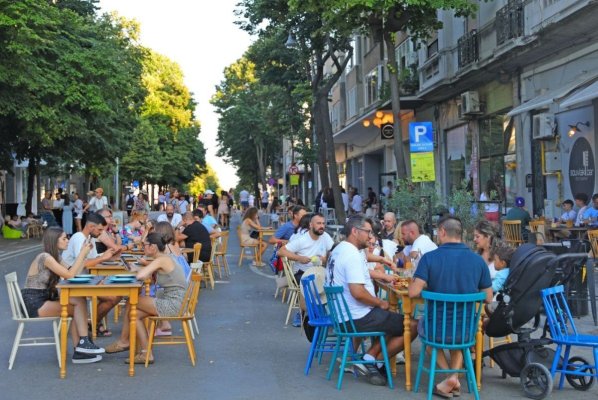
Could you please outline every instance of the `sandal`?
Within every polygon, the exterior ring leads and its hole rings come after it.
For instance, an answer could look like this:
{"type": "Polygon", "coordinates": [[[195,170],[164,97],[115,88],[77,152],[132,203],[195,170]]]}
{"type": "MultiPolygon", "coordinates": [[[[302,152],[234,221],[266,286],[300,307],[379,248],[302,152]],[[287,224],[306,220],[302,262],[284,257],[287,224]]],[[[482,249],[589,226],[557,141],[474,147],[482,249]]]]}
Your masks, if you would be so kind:
{"type": "Polygon", "coordinates": [[[112,336],[112,332],[108,329],[103,326],[103,324],[100,324],[97,328],[96,332],[96,336],[99,337],[108,337],[112,336]]]}
{"type": "MultiPolygon", "coordinates": [[[[137,353],[134,358],[134,364],[145,364],[146,356],[146,352],[144,351],[140,352],[142,353],[137,353]]],[[[152,364],[154,363],[154,359],[152,358],[150,358],[148,362],[148,364],[152,364]]],[[[126,358],[124,361],[125,364],[129,364],[129,358],[126,358]]]]}
{"type": "Polygon", "coordinates": [[[124,352],[129,350],[129,346],[123,346],[118,343],[118,341],[116,341],[105,347],[105,352],[109,354],[115,353],[124,352]]]}

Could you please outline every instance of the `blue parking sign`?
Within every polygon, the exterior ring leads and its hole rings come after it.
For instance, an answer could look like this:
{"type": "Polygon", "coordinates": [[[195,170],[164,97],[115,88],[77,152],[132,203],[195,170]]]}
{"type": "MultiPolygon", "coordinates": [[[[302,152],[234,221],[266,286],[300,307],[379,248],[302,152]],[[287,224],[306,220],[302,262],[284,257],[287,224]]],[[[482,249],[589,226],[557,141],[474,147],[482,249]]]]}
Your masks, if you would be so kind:
{"type": "Polygon", "coordinates": [[[434,152],[434,138],[432,124],[431,122],[410,122],[409,125],[409,130],[410,150],[412,153],[427,152],[434,152]]]}

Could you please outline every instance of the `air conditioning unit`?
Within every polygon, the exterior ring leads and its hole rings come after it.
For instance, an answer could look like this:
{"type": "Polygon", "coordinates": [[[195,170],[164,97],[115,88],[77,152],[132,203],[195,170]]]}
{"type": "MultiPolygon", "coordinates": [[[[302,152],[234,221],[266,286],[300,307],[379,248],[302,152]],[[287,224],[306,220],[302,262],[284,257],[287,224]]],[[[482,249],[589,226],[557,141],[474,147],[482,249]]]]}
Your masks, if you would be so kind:
{"type": "Polygon", "coordinates": [[[418,63],[418,59],[417,54],[414,50],[413,52],[409,52],[406,57],[406,63],[408,67],[419,64],[418,63]]]}
{"type": "Polygon", "coordinates": [[[463,115],[480,114],[481,110],[478,92],[476,91],[468,91],[461,94],[460,99],[461,97],[461,110],[463,115]]]}
{"type": "Polygon", "coordinates": [[[542,113],[533,116],[532,129],[532,139],[550,139],[554,137],[555,127],[554,118],[553,114],[546,113],[542,113]]]}

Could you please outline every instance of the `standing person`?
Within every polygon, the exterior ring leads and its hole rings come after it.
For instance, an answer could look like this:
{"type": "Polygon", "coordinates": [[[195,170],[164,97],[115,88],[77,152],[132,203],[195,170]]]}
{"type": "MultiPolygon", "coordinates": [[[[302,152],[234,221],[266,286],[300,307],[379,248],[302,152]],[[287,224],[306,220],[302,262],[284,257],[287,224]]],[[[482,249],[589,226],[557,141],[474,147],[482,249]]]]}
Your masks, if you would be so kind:
{"type": "Polygon", "coordinates": [[[477,252],[484,260],[488,266],[491,279],[494,279],[497,272],[494,265],[493,254],[493,248],[498,236],[498,232],[494,224],[488,221],[479,221],[474,228],[474,242],[476,245],[477,252]]]}
{"type": "Polygon", "coordinates": [[[588,207],[588,195],[584,193],[577,193],[574,197],[575,204],[578,208],[577,214],[574,225],[577,227],[584,225],[584,214],[588,207]]]}
{"type": "Polygon", "coordinates": [[[395,214],[392,212],[386,212],[382,222],[383,226],[382,230],[380,234],[381,239],[394,240],[395,233],[396,227],[396,223],[397,223],[395,214]]]}
{"type": "Polygon", "coordinates": [[[244,212],[246,211],[249,206],[249,193],[247,190],[243,189],[239,194],[239,199],[241,206],[241,211],[244,212]]]}
{"type": "Polygon", "coordinates": [[[73,234],[73,205],[70,201],[70,197],[67,193],[62,195],[64,202],[62,208],[63,211],[62,216],[62,223],[63,229],[68,238],[73,234]]]}
{"type": "Polygon", "coordinates": [[[169,204],[171,204],[173,207],[175,213],[180,213],[179,202],[179,193],[178,189],[173,189],[172,191],[171,198],[169,204]]]}
{"type": "Polygon", "coordinates": [[[133,192],[129,192],[127,196],[127,198],[125,204],[127,215],[130,216],[135,206],[135,200],[136,200],[133,192]]]}
{"type": "Polygon", "coordinates": [[[182,215],[188,211],[189,209],[189,203],[187,200],[185,195],[183,194],[182,193],[179,197],[179,206],[180,214],[182,215]]]}
{"type": "Polygon", "coordinates": [[[202,199],[202,203],[205,207],[206,208],[206,212],[210,214],[212,217],[216,218],[217,205],[214,208],[213,199],[214,193],[212,190],[208,189],[204,192],[204,195],[202,199]]]}
{"type": "Polygon", "coordinates": [[[372,187],[368,187],[368,192],[366,200],[366,216],[372,218],[378,215],[378,204],[377,197],[372,187]]]}
{"type": "Polygon", "coordinates": [[[52,211],[52,192],[49,190],[45,192],[44,198],[41,202],[41,212],[40,212],[42,219],[46,225],[46,226],[50,227],[52,226],[56,226],[57,224],[56,220],[52,211]]]}
{"type": "MultiPolygon", "coordinates": [[[[246,211],[241,224],[240,231],[241,244],[246,245],[256,245],[260,244],[259,239],[259,232],[262,228],[259,222],[258,213],[258,209],[254,207],[250,207],[246,211]]],[[[260,260],[268,245],[264,242],[261,242],[261,247],[257,249],[260,253],[260,260]]],[[[263,263],[257,264],[254,260],[251,265],[260,267],[266,265],[263,263]]]]}
{"type": "MultiPolygon", "coordinates": [[[[483,259],[468,248],[461,240],[463,231],[460,219],[451,216],[441,218],[438,224],[438,238],[441,245],[438,249],[424,254],[419,263],[412,282],[409,286],[408,291],[411,298],[419,297],[424,289],[432,292],[452,294],[469,294],[482,292],[486,294],[485,302],[490,303],[493,297],[491,281],[489,271],[483,259]]],[[[460,384],[457,373],[453,373],[448,377],[435,386],[435,393],[442,397],[453,398],[453,393],[460,393],[460,384]]],[[[461,369],[463,358],[461,350],[450,350],[450,369],[461,369]]],[[[437,364],[443,369],[449,369],[449,364],[443,351],[438,351],[437,364]]],[[[420,321],[418,327],[419,335],[423,334],[424,330],[423,324],[427,324],[431,321],[420,321]]]]}
{"type": "Polygon", "coordinates": [[[261,195],[261,206],[262,210],[267,210],[269,203],[269,194],[267,190],[267,189],[264,188],[261,195]]]}
{"type": "Polygon", "coordinates": [[[74,193],[73,198],[74,196],[74,202],[73,204],[75,216],[75,222],[76,232],[80,232],[82,230],[82,226],[83,208],[83,202],[80,198],[78,194],[79,193],[74,193]]]}
{"type": "Polygon", "coordinates": [[[353,188],[353,193],[351,203],[351,207],[352,213],[357,214],[363,213],[362,212],[362,197],[358,194],[358,190],[357,188],[353,188]]]}
{"type": "Polygon", "coordinates": [[[349,197],[344,188],[341,188],[341,196],[343,203],[345,214],[348,215],[349,209],[349,197]]]}
{"type": "Polygon", "coordinates": [[[162,211],[164,210],[165,198],[164,192],[161,190],[160,189],[158,196],[158,203],[156,212],[157,211],[162,211]]]}
{"type": "MultiPolygon", "coordinates": [[[[486,184],[485,190],[481,193],[480,197],[480,201],[497,201],[499,198],[498,188],[492,179],[489,179],[486,184]]],[[[487,221],[495,222],[499,221],[499,203],[484,203],[485,217],[487,221]]]]}
{"type": "Polygon", "coordinates": [[[111,207],[106,196],[103,196],[103,188],[99,187],[94,190],[94,197],[91,198],[88,203],[84,208],[84,212],[85,211],[95,212],[101,209],[107,207],[111,207]]]}
{"type": "MultiPolygon", "coordinates": [[[[29,317],[33,318],[42,317],[55,317],[61,315],[61,307],[56,286],[60,278],[66,279],[73,278],[84,269],[84,260],[92,249],[92,245],[90,241],[83,242],[76,258],[72,264],[65,263],[61,257],[61,252],[65,251],[70,243],[63,230],[58,227],[50,227],[44,233],[42,241],[43,252],[35,257],[29,268],[24,288],[21,292],[29,317]]],[[[70,297],[67,309],[68,315],[74,319],[70,327],[71,338],[75,347],[72,362],[76,364],[91,363],[101,361],[104,349],[95,345],[89,337],[87,319],[88,319],[87,302],[84,297],[70,297]]]]}
{"type": "Polygon", "coordinates": [[[138,195],[134,207],[134,211],[146,212],[150,212],[149,211],[150,206],[145,197],[147,193],[143,191],[141,191],[138,195]]]}
{"type": "MultiPolygon", "coordinates": [[[[392,357],[403,350],[404,344],[403,332],[404,326],[402,315],[394,312],[390,312],[388,302],[376,297],[374,287],[363,250],[367,249],[373,234],[373,229],[368,219],[361,215],[356,215],[349,218],[345,226],[346,240],[337,245],[332,251],[328,259],[326,267],[326,285],[342,286],[344,290],[343,294],[352,317],[357,332],[385,331],[388,357],[392,357]]],[[[383,367],[383,362],[375,364],[358,364],[354,366],[355,372],[366,376],[369,382],[374,385],[386,385],[386,372],[383,367]]],[[[375,341],[362,358],[367,361],[382,360],[380,341],[375,341]]],[[[416,336],[415,321],[410,328],[413,340],[416,336]]]]}
{"type": "Polygon", "coordinates": [[[227,192],[221,190],[221,196],[219,202],[218,208],[218,212],[220,223],[223,229],[228,229],[229,223],[229,200],[227,192]]]}

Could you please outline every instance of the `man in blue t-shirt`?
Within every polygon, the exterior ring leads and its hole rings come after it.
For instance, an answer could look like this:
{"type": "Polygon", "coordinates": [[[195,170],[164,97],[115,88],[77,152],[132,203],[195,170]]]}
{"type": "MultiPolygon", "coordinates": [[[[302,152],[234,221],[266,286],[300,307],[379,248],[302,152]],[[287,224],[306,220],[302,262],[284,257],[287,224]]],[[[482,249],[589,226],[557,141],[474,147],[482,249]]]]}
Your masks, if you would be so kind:
{"type": "Polygon", "coordinates": [[[290,238],[295,232],[296,227],[298,226],[301,219],[307,212],[306,208],[302,206],[294,206],[292,210],[292,220],[287,222],[278,228],[274,235],[269,238],[269,243],[274,245],[279,243],[286,244],[290,238]]]}
{"type": "MultiPolygon", "coordinates": [[[[438,249],[424,254],[419,263],[412,282],[409,287],[409,296],[413,298],[420,296],[423,289],[433,292],[452,294],[467,294],[481,292],[486,293],[486,303],[491,303],[493,294],[492,283],[488,267],[482,257],[470,250],[461,240],[463,230],[461,222],[458,218],[450,216],[440,220],[438,224],[438,239],[441,245],[438,249]]],[[[452,392],[460,390],[458,376],[455,372],[436,386],[435,392],[442,396],[451,397],[452,392]]],[[[462,364],[463,358],[460,350],[450,351],[450,369],[460,369],[462,364]]],[[[437,364],[443,369],[449,369],[449,365],[442,350],[438,355],[437,364]]]]}
{"type": "Polygon", "coordinates": [[[588,226],[598,226],[598,193],[592,196],[592,207],[588,207],[583,214],[583,222],[588,226]]]}

